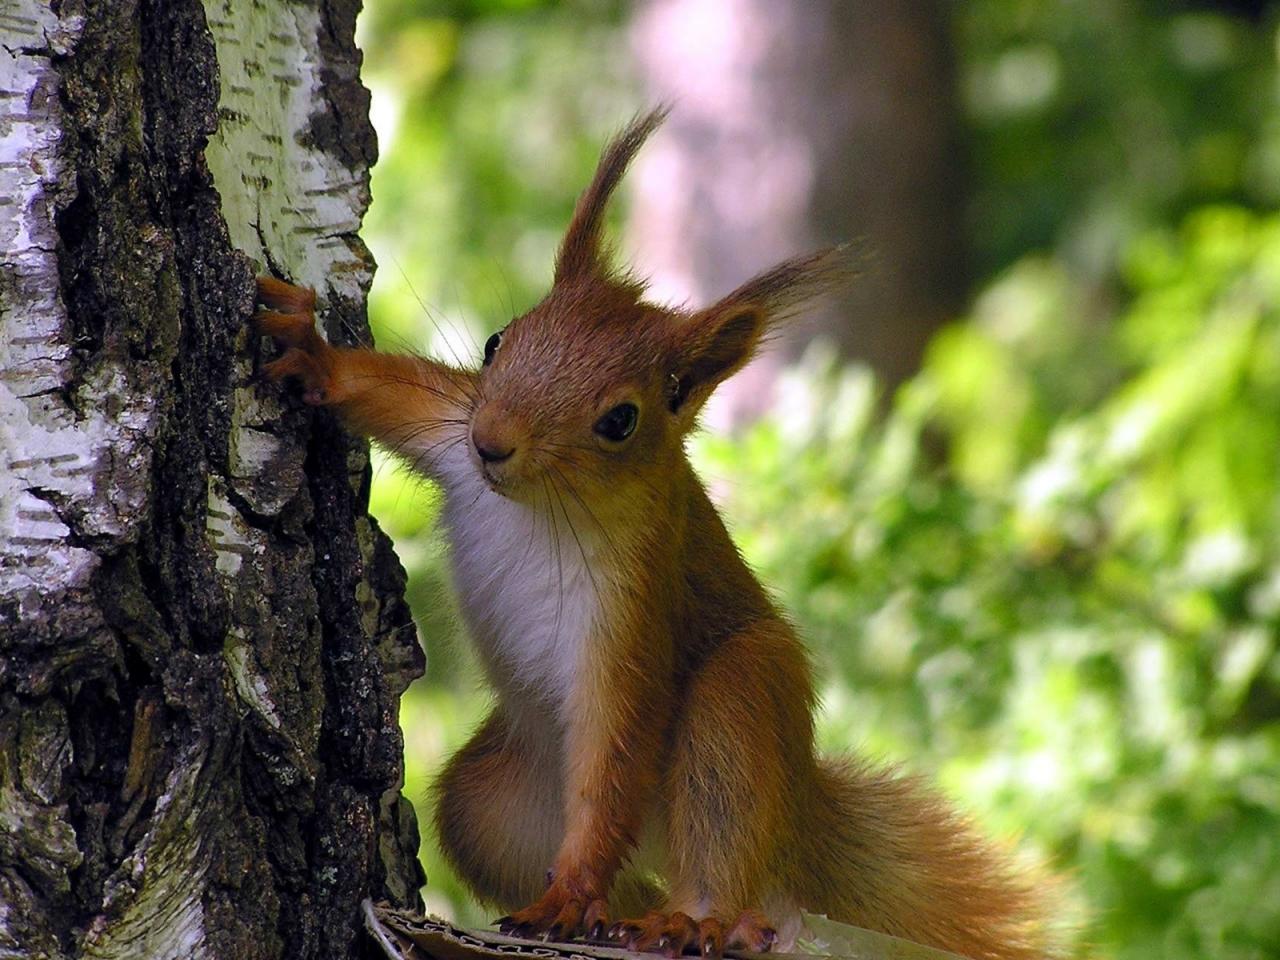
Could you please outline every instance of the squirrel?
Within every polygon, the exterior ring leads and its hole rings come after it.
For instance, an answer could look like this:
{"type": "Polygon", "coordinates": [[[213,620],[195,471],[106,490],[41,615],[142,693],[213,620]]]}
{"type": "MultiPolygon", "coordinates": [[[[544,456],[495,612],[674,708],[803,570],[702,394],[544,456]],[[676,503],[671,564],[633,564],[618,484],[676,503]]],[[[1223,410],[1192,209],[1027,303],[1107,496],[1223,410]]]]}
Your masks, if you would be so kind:
{"type": "Polygon", "coordinates": [[[918,779],[861,761],[824,759],[814,751],[814,686],[805,647],[742,558],[685,454],[684,443],[714,388],[746,364],[773,328],[852,272],[847,247],[833,247],[783,262],[703,310],[674,309],[645,301],[643,283],[606,265],[601,233],[605,206],[636,152],[666,115],[659,109],[638,118],[609,143],[560,243],[550,294],[486,341],[477,369],[461,369],[427,358],[330,345],[315,329],[315,292],[261,277],[256,328],[287,349],[262,369],[267,379],[299,382],[304,402],[335,410],[347,428],[385,445],[443,488],[442,518],[464,619],[497,700],[477,731],[449,761],[434,786],[436,827],[447,859],[479,899],[513,912],[497,923],[514,936],[590,940],[675,956],[688,951],[715,958],[731,947],[761,952],[795,938],[802,910],[975,958],[1017,960],[1050,954],[1045,883],[1020,869],[918,779]]]}

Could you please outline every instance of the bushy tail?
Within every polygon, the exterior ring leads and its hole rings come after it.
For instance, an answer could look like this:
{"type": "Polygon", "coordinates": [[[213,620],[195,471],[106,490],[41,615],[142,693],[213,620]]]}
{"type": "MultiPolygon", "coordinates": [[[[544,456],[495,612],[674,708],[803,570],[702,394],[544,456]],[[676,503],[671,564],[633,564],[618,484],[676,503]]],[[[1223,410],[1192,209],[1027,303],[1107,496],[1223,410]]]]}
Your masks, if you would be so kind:
{"type": "Polygon", "coordinates": [[[802,884],[814,884],[799,897],[809,908],[838,920],[951,951],[980,960],[1027,960],[1057,955],[1050,942],[1052,904],[1056,899],[1055,881],[1015,866],[1010,858],[985,839],[920,780],[854,761],[820,761],[812,816],[815,823],[802,884]]]}

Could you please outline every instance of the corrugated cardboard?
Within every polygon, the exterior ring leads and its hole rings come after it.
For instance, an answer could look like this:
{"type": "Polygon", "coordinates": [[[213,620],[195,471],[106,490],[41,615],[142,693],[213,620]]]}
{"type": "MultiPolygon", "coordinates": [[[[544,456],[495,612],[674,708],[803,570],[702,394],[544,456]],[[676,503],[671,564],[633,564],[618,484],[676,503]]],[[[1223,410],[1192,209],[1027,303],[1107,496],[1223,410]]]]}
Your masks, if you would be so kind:
{"type": "MultiPolygon", "coordinates": [[[[565,960],[652,960],[659,955],[634,953],[621,949],[582,943],[557,943],[517,939],[488,930],[463,930],[437,918],[421,916],[366,900],[363,904],[365,927],[390,960],[479,960],[483,958],[565,960]]],[[[805,916],[805,935],[800,942],[808,952],[787,954],[758,954],[730,951],[728,957],[749,960],[813,960],[824,957],[852,960],[965,960],[957,955],[815,916],[805,916]]]]}

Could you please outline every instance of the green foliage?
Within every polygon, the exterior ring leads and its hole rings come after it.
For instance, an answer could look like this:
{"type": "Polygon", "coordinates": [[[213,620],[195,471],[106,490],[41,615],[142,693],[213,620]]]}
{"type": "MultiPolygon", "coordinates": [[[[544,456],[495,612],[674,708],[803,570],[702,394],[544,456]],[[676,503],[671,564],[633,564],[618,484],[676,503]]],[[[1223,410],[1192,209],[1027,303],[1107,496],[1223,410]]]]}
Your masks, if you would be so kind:
{"type": "Polygon", "coordinates": [[[1206,11],[1212,5],[1129,0],[970,0],[953,6],[974,193],[969,229],[979,275],[988,276],[1034,249],[1057,247],[1068,255],[1084,280],[1107,275],[1119,250],[1153,224],[1175,220],[1197,205],[1225,200],[1270,205],[1280,199],[1280,147],[1273,33],[1249,22],[1206,11]]]}
{"type": "Polygon", "coordinates": [[[885,423],[875,421],[870,377],[816,358],[790,373],[778,411],[737,439],[705,438],[697,451],[707,475],[734,478],[722,491],[736,537],[811,639],[832,680],[822,732],[831,747],[852,745],[940,772],[943,782],[997,829],[1025,829],[1028,841],[1074,872],[1093,922],[1087,934],[1120,957],[1264,957],[1280,947],[1280,559],[1280,420],[1280,219],[1207,208],[1178,231],[1159,231],[1137,241],[1124,259],[1132,301],[1113,327],[1065,336],[1061,274],[1039,259],[1019,265],[991,286],[969,323],[938,338],[924,373],[902,391],[885,423]],[[1086,413],[1050,420],[1062,381],[1036,374],[1062,365],[1095,368],[1085,384],[1116,383],[1086,413]]]}
{"type": "Polygon", "coordinates": [[[371,180],[373,199],[364,234],[381,264],[370,302],[382,337],[432,348],[445,357],[472,357],[479,351],[475,340],[535,303],[549,285],[556,246],[577,195],[593,171],[601,142],[635,109],[625,58],[617,57],[619,4],[583,1],[557,4],[527,0],[458,0],[447,4],[417,0],[380,0],[370,4],[359,28],[367,59],[365,79],[375,94],[373,114],[384,151],[371,180]]]}

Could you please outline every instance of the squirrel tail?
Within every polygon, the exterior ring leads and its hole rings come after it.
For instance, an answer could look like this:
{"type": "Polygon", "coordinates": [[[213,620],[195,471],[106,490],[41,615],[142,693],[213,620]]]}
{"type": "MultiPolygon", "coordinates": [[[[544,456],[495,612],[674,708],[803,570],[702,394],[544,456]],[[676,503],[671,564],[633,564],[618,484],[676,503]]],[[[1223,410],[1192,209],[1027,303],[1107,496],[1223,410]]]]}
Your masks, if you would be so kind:
{"type": "Polygon", "coordinates": [[[1053,947],[1051,908],[1058,895],[1055,880],[1015,865],[1010,856],[986,839],[920,780],[855,760],[819,760],[815,788],[812,841],[798,866],[803,875],[801,901],[833,919],[901,937],[980,960],[1028,960],[1059,955],[1053,947]]]}

